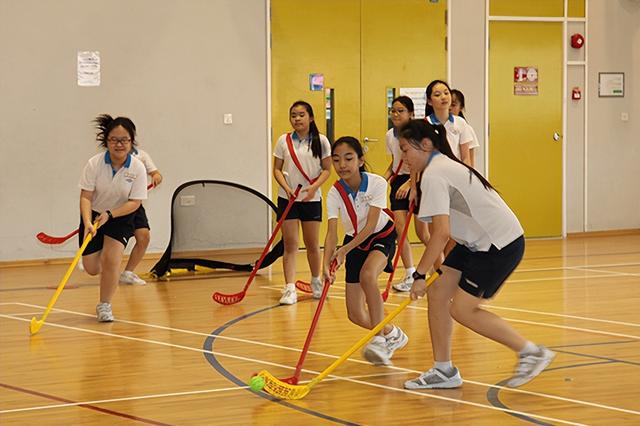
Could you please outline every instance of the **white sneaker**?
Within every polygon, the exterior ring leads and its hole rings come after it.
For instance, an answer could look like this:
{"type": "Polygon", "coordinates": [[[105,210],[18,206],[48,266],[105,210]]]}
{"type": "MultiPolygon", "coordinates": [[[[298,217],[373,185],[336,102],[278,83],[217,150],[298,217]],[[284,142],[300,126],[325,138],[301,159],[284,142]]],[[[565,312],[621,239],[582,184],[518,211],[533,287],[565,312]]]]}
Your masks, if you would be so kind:
{"type": "Polygon", "coordinates": [[[394,326],[394,329],[387,335],[385,335],[387,346],[390,352],[390,359],[396,350],[401,349],[407,345],[409,338],[398,326],[394,326]]]}
{"type": "Polygon", "coordinates": [[[138,276],[134,272],[130,271],[123,271],[120,276],[119,281],[122,283],[132,285],[145,285],[147,281],[145,281],[138,276]]]}
{"type": "Polygon", "coordinates": [[[279,301],[280,304],[285,305],[292,305],[296,303],[297,303],[297,294],[295,288],[295,287],[292,289],[287,287],[283,290],[283,294],[279,301]]]}
{"type": "Polygon", "coordinates": [[[542,372],[552,361],[556,354],[552,351],[541,345],[538,346],[539,352],[531,354],[520,355],[514,376],[507,382],[506,386],[511,387],[518,387],[530,381],[542,372]]]}
{"type": "Polygon", "coordinates": [[[362,354],[365,359],[375,365],[389,365],[391,364],[390,360],[392,353],[389,348],[387,341],[384,337],[378,335],[373,337],[369,343],[364,347],[362,354]]]}
{"type": "Polygon", "coordinates": [[[398,283],[397,283],[392,286],[394,290],[401,292],[406,292],[411,291],[412,285],[414,281],[413,277],[411,275],[407,275],[403,280],[398,283]]]}
{"type": "Polygon", "coordinates": [[[406,381],[403,386],[407,389],[448,389],[460,387],[463,382],[458,369],[454,367],[452,372],[448,375],[436,368],[432,368],[415,379],[406,381]]]}
{"type": "Polygon", "coordinates": [[[310,282],[310,286],[311,284],[313,298],[318,299],[321,297],[323,289],[323,281],[318,278],[312,278],[310,282]]]}
{"type": "Polygon", "coordinates": [[[104,302],[100,302],[102,303],[97,304],[96,309],[97,318],[99,322],[110,322],[114,321],[114,317],[112,311],[112,307],[110,303],[104,302]]]}

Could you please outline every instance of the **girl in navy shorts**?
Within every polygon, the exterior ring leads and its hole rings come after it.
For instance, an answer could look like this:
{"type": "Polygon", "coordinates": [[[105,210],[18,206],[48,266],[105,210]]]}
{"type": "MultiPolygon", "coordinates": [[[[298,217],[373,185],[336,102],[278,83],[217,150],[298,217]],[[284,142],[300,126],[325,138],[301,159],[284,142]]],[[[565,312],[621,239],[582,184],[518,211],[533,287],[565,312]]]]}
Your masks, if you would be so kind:
{"type": "Polygon", "coordinates": [[[517,387],[531,380],[549,365],[555,353],[524,338],[503,319],[480,307],[485,300],[493,297],[521,260],[524,252],[523,230],[517,218],[491,185],[480,173],[457,158],[448,143],[445,128],[440,125],[433,126],[421,120],[413,120],[400,131],[400,146],[405,160],[412,170],[422,172],[419,219],[433,224],[430,239],[415,272],[411,295],[413,300],[428,294],[428,318],[435,364],[432,368],[415,379],[404,382],[407,389],[436,388],[453,388],[461,386],[462,380],[459,371],[451,363],[451,336],[453,319],[475,332],[504,345],[515,351],[519,358],[515,373],[506,384],[511,387],[517,387]],[[457,243],[442,265],[443,274],[427,290],[424,278],[442,252],[450,237],[457,243]]]}
{"type": "MultiPolygon", "coordinates": [[[[332,261],[336,259],[338,266],[346,262],[346,304],[349,320],[358,325],[367,329],[373,329],[384,317],[383,301],[378,286],[378,277],[385,270],[390,271],[390,261],[395,250],[395,242],[396,234],[393,222],[383,210],[386,206],[387,182],[382,176],[364,172],[363,150],[358,140],[352,137],[341,137],[333,145],[331,155],[333,166],[340,178],[329,191],[327,197],[328,227],[325,240],[323,264],[325,277],[332,283],[335,279],[335,272],[331,272],[329,267],[332,261]],[[342,218],[342,224],[346,234],[342,246],[337,250],[337,225],[338,217],[342,218]]],[[[389,324],[383,328],[380,334],[374,337],[363,350],[363,356],[370,362],[377,365],[388,365],[394,352],[407,344],[408,338],[399,327],[389,324]]]]}

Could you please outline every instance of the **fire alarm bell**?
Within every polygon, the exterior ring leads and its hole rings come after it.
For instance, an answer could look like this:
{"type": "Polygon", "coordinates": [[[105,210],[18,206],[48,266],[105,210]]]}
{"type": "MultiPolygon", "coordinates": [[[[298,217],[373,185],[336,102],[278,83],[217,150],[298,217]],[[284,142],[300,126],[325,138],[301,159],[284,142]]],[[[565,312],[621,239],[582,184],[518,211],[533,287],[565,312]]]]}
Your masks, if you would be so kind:
{"type": "Polygon", "coordinates": [[[571,40],[570,43],[572,48],[579,49],[583,47],[584,43],[584,38],[581,34],[577,33],[571,36],[571,40]]]}
{"type": "Polygon", "coordinates": [[[580,100],[581,98],[581,91],[579,87],[574,87],[572,90],[571,99],[574,100],[580,100]]]}

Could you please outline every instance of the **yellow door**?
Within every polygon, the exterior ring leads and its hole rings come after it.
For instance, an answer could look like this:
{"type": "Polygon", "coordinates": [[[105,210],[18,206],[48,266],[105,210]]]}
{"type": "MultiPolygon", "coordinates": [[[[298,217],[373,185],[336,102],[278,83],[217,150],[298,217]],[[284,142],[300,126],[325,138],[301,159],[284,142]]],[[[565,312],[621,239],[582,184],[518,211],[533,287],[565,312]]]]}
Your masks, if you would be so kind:
{"type": "MultiPolygon", "coordinates": [[[[562,23],[552,22],[511,22],[495,21],[490,23],[489,42],[489,179],[519,218],[528,237],[560,236],[562,232],[562,119],[563,49],[562,36],[562,23]],[[529,90],[537,94],[515,95],[514,70],[516,66],[537,69],[537,89],[532,89],[536,84],[529,84],[529,90]]],[[[535,80],[531,74],[529,80],[535,80]]]]}
{"type": "MultiPolygon", "coordinates": [[[[446,1],[433,3],[422,0],[407,0],[390,2],[386,0],[322,0],[306,2],[303,6],[298,0],[271,0],[272,64],[272,133],[273,145],[281,134],[291,129],[288,119],[288,109],[293,102],[300,99],[307,101],[313,106],[317,125],[322,134],[326,132],[324,91],[311,91],[309,87],[309,73],[323,73],[325,86],[334,89],[335,98],[335,138],[347,135],[358,137],[362,142],[368,137],[366,160],[372,172],[382,174],[390,162],[390,157],[386,153],[384,138],[387,128],[388,111],[386,105],[387,88],[424,87],[434,78],[446,79],[446,53],[445,48],[446,26],[446,1]]],[[[333,174],[322,188],[324,197],[337,177],[333,174]]],[[[321,238],[325,237],[326,223],[322,223],[321,238]]],[[[273,197],[278,193],[275,180],[273,197]]],[[[418,241],[414,234],[412,241],[418,241]]]]}

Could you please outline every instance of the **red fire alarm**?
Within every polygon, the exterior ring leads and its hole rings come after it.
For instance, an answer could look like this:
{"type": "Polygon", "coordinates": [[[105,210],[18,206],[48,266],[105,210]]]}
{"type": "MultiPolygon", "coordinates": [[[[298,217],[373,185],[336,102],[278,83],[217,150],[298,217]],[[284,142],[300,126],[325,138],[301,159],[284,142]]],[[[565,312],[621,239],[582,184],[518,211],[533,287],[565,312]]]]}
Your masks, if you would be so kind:
{"type": "Polygon", "coordinates": [[[577,33],[576,33],[571,36],[571,38],[570,43],[572,48],[579,49],[583,47],[584,43],[584,38],[581,34],[577,33]]]}
{"type": "Polygon", "coordinates": [[[580,100],[581,98],[581,91],[579,87],[574,87],[572,90],[571,99],[574,100],[580,100]]]}

